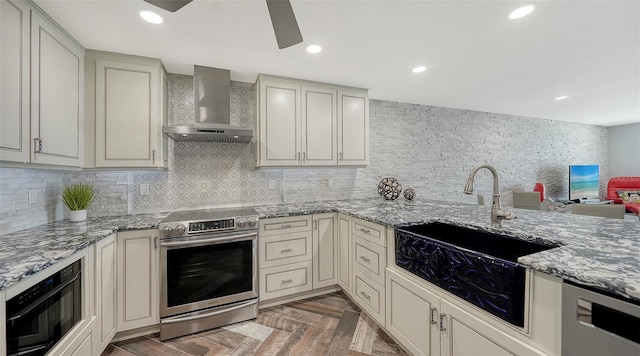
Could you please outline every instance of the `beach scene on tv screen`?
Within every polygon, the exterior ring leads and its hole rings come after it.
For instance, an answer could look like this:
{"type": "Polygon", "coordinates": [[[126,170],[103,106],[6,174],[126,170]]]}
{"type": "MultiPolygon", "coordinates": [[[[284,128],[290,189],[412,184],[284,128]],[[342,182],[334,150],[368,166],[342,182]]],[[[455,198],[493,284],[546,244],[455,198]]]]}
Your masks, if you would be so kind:
{"type": "Polygon", "coordinates": [[[599,198],[599,166],[595,165],[585,165],[583,166],[570,166],[570,199],[593,198],[599,198]]]}

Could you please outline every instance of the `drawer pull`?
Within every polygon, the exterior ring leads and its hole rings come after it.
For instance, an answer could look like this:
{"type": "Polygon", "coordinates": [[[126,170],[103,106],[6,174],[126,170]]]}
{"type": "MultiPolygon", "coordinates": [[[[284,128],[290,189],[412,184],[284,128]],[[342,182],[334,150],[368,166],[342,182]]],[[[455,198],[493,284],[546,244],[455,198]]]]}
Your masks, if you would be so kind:
{"type": "Polygon", "coordinates": [[[281,253],[285,253],[290,252],[293,250],[290,248],[283,248],[285,249],[281,249],[281,253]]]}
{"type": "Polygon", "coordinates": [[[441,312],[439,320],[440,326],[440,331],[444,331],[448,330],[446,328],[445,322],[446,318],[446,314],[441,312]]]}
{"type": "Polygon", "coordinates": [[[438,321],[436,320],[437,308],[433,307],[430,310],[430,324],[438,324],[438,321]]]}
{"type": "Polygon", "coordinates": [[[371,299],[371,296],[366,294],[364,291],[360,291],[362,292],[360,294],[365,298],[369,300],[371,299]]]}
{"type": "Polygon", "coordinates": [[[283,229],[291,228],[293,226],[290,224],[282,224],[281,227],[283,229]]]}
{"type": "Polygon", "coordinates": [[[361,258],[364,262],[369,263],[370,263],[370,259],[363,256],[360,256],[360,260],[361,258]]]}
{"type": "Polygon", "coordinates": [[[362,228],[360,228],[360,231],[366,234],[370,234],[372,232],[368,229],[362,228]]]}
{"type": "Polygon", "coordinates": [[[281,283],[283,284],[287,284],[293,282],[293,280],[294,279],[290,278],[286,280],[282,280],[281,283]]]}

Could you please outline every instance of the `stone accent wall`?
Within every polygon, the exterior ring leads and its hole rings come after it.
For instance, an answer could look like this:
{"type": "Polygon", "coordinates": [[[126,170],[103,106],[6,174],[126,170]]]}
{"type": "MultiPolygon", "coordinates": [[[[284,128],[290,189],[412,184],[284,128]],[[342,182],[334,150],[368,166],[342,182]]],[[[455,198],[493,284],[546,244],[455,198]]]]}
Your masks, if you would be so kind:
{"type": "MultiPolygon", "coordinates": [[[[65,183],[88,182],[97,186],[99,197],[89,211],[89,216],[100,216],[179,209],[373,197],[377,196],[377,184],[384,177],[393,176],[406,188],[414,188],[418,197],[448,201],[476,202],[476,198],[462,193],[468,175],[474,166],[484,163],[493,164],[499,172],[503,204],[511,205],[513,190],[532,190],[536,182],[545,183],[549,198],[564,198],[568,197],[568,166],[572,164],[600,164],[601,195],[604,195],[608,177],[607,158],[607,128],[542,119],[377,100],[370,100],[370,165],[366,167],[255,169],[255,159],[252,145],[244,144],[186,142],[170,144],[170,169],[166,171],[94,171],[74,172],[5,168],[0,169],[0,235],[67,217],[58,195],[65,183]],[[42,201],[33,205],[28,204],[28,189],[36,189],[42,192],[42,201]],[[149,184],[150,195],[140,195],[140,184],[149,184]]],[[[170,123],[193,121],[193,99],[192,76],[170,75],[170,123]]],[[[231,123],[238,126],[255,128],[255,89],[252,83],[231,82],[231,123]]],[[[483,194],[487,202],[491,201],[492,183],[491,174],[485,170],[476,175],[475,193],[483,194]]]]}

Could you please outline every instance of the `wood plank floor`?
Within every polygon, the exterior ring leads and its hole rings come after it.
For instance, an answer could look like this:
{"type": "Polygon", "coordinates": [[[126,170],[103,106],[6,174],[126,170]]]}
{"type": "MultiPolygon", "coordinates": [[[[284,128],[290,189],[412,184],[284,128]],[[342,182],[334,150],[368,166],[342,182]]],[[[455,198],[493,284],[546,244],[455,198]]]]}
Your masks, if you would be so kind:
{"type": "Polygon", "coordinates": [[[196,356],[231,355],[347,355],[351,356],[374,355],[407,355],[404,351],[342,292],[338,292],[260,310],[257,319],[161,342],[156,334],[110,344],[101,356],[191,355],[196,356]]]}

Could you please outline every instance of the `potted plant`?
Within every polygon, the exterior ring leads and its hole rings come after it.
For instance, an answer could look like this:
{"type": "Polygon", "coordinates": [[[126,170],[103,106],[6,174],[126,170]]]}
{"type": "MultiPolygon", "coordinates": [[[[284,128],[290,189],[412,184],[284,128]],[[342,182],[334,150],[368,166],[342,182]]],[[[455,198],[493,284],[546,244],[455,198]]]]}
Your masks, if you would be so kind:
{"type": "Polygon", "coordinates": [[[95,197],[95,192],[92,185],[79,183],[65,187],[62,193],[62,198],[64,203],[70,211],[70,222],[80,222],[85,221],[87,217],[87,213],[86,209],[89,207],[95,197]]]}

